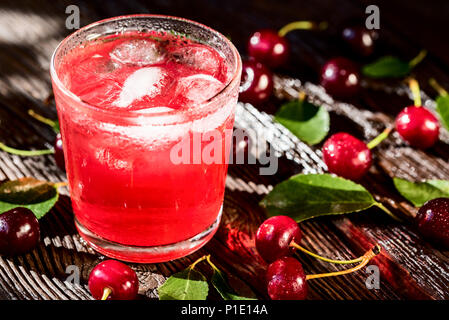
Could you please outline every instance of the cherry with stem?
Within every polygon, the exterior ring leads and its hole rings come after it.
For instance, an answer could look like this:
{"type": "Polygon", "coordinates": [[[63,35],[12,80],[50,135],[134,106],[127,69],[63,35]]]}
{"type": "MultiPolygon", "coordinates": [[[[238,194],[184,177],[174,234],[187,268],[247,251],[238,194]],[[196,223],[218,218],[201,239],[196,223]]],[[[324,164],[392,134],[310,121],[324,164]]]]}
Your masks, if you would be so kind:
{"type": "Polygon", "coordinates": [[[324,144],[322,150],[323,156],[323,160],[328,167],[328,171],[344,178],[356,181],[361,179],[366,174],[370,168],[372,163],[372,157],[371,150],[374,148],[387,138],[392,129],[387,127],[383,132],[367,144],[347,133],[337,133],[328,138],[324,144]]]}
{"type": "Polygon", "coordinates": [[[365,253],[362,257],[358,259],[359,264],[349,269],[334,272],[319,274],[314,274],[306,275],[299,261],[291,257],[285,256],[275,261],[269,265],[266,273],[268,294],[272,300],[304,300],[307,296],[308,288],[307,281],[320,278],[344,275],[360,270],[369,263],[369,261],[381,252],[381,247],[377,245],[365,253]]]}
{"type": "Polygon", "coordinates": [[[115,260],[106,260],[94,267],[89,276],[88,285],[90,291],[93,297],[97,300],[132,300],[136,298],[138,293],[139,284],[136,273],[130,267],[125,264],[115,260]]]}
{"type": "Polygon", "coordinates": [[[249,39],[247,46],[249,56],[271,68],[276,68],[285,64],[288,60],[290,53],[290,46],[288,40],[284,37],[290,32],[296,30],[303,30],[318,29],[322,30],[327,28],[327,23],[325,22],[317,23],[309,21],[297,21],[287,24],[278,31],[270,29],[257,30],[249,39]]]}
{"type": "Polygon", "coordinates": [[[418,82],[414,79],[409,79],[409,86],[413,96],[414,104],[403,109],[396,118],[395,122],[396,130],[402,138],[404,140],[414,147],[422,149],[426,149],[434,145],[438,139],[439,135],[439,129],[440,127],[438,119],[428,110],[422,106],[421,96],[418,82]]]}
{"type": "Polygon", "coordinates": [[[272,217],[264,221],[257,230],[255,242],[258,253],[266,262],[270,263],[283,257],[292,255],[295,251],[297,249],[317,259],[331,263],[340,264],[351,264],[361,262],[363,257],[347,260],[336,260],[323,257],[308,250],[302,247],[299,243],[302,237],[302,233],[299,226],[295,220],[287,216],[281,216],[272,217]]]}

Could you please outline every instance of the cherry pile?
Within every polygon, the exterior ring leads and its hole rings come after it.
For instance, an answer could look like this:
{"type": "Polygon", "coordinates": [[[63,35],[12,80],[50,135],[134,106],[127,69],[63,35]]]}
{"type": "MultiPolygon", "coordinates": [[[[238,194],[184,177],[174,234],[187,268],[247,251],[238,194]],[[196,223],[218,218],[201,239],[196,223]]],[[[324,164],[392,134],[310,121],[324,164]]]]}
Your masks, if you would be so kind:
{"type": "Polygon", "coordinates": [[[267,290],[269,297],[273,300],[302,300],[306,299],[308,290],[307,281],[313,279],[348,274],[361,269],[375,256],[380,253],[381,248],[377,245],[362,256],[356,259],[343,261],[328,259],[317,255],[300,246],[299,244],[302,234],[298,225],[294,220],[287,216],[274,216],[263,222],[257,231],[255,244],[259,254],[269,265],[266,274],[267,290]],[[355,267],[341,271],[323,274],[306,275],[300,262],[296,259],[292,257],[296,249],[319,259],[330,263],[345,264],[359,263],[355,267]]]}
{"type": "Polygon", "coordinates": [[[249,37],[247,45],[247,51],[250,58],[243,61],[242,72],[242,79],[240,89],[239,100],[243,102],[259,105],[266,102],[272,94],[273,90],[273,75],[270,69],[274,69],[286,65],[289,59],[290,51],[290,46],[288,40],[285,36],[290,32],[295,30],[320,29],[325,29],[327,26],[326,22],[318,24],[308,21],[296,21],[286,25],[278,31],[270,29],[264,29],[256,31],[249,37]]]}
{"type": "MultiPolygon", "coordinates": [[[[326,164],[329,172],[351,180],[359,180],[366,174],[370,167],[372,162],[372,158],[370,150],[376,146],[382,141],[387,138],[392,129],[388,128],[377,137],[367,144],[347,133],[338,133],[333,135],[326,140],[322,148],[323,160],[326,164]]],[[[438,139],[439,133],[439,123],[437,118],[428,110],[421,106],[421,100],[418,82],[412,78],[410,81],[410,88],[414,97],[414,105],[404,108],[398,115],[395,121],[395,127],[401,138],[412,146],[422,149],[428,148],[434,145],[438,139]]]]}

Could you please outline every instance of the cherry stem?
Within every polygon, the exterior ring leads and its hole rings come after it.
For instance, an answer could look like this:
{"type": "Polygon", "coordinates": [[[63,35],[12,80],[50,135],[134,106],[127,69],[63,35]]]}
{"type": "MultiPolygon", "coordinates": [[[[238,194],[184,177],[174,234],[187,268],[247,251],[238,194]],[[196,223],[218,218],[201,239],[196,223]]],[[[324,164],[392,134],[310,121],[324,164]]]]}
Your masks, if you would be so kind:
{"type": "Polygon", "coordinates": [[[414,104],[416,107],[420,107],[422,104],[420,90],[418,81],[412,78],[412,79],[409,80],[409,87],[412,93],[414,104]]]}
{"type": "Polygon", "coordinates": [[[58,188],[68,186],[68,182],[57,182],[59,183],[54,183],[54,187],[58,188]]]}
{"type": "Polygon", "coordinates": [[[218,270],[218,269],[214,263],[212,263],[211,258],[211,257],[212,256],[208,255],[207,254],[206,259],[209,264],[214,270],[218,270]]]}
{"type": "Polygon", "coordinates": [[[54,127],[56,124],[56,122],[37,113],[34,110],[30,109],[29,108],[28,113],[29,115],[35,119],[43,123],[49,125],[47,126],[54,127]]]}
{"type": "Polygon", "coordinates": [[[189,266],[189,269],[194,269],[194,268],[196,265],[204,260],[208,259],[208,256],[210,256],[210,255],[206,256],[206,255],[198,259],[189,266]]]}
{"type": "Polygon", "coordinates": [[[279,36],[283,37],[288,33],[295,30],[301,30],[316,29],[323,30],[327,28],[328,27],[328,23],[326,22],[322,22],[318,23],[310,21],[296,21],[288,24],[281,28],[278,32],[279,36]]]}
{"type": "Polygon", "coordinates": [[[425,58],[427,54],[427,50],[421,50],[416,57],[412,59],[409,63],[409,66],[412,68],[416,66],[418,64],[425,58]]]}
{"type": "Polygon", "coordinates": [[[388,137],[390,133],[392,130],[392,128],[386,128],[386,129],[376,137],[368,143],[367,144],[368,149],[372,149],[375,147],[388,137]]]}
{"type": "Polygon", "coordinates": [[[382,210],[395,220],[399,222],[403,222],[403,220],[398,217],[394,214],[381,203],[380,202],[376,202],[373,204],[382,210]]]}
{"type": "Polygon", "coordinates": [[[107,288],[104,288],[103,293],[101,300],[107,300],[108,298],[112,292],[112,291],[109,287],[105,287],[107,288]]]}
{"type": "Polygon", "coordinates": [[[371,249],[364,254],[361,258],[362,258],[359,264],[356,266],[352,268],[340,271],[328,273],[318,274],[307,275],[305,280],[308,280],[326,277],[336,276],[348,274],[357,271],[361,269],[368,264],[370,260],[381,252],[381,246],[377,245],[371,249]]]}
{"type": "Polygon", "coordinates": [[[54,150],[53,149],[39,150],[21,150],[10,147],[0,142],[0,150],[2,150],[8,153],[17,155],[22,156],[37,156],[49,154],[53,154],[54,150]]]}
{"type": "Polygon", "coordinates": [[[337,264],[351,264],[361,262],[363,258],[363,256],[355,259],[349,260],[335,260],[323,257],[316,254],[304,248],[298,244],[294,241],[290,242],[290,246],[295,248],[313,257],[326,262],[337,264]]]}
{"type": "Polygon", "coordinates": [[[448,94],[448,93],[434,78],[430,78],[429,80],[429,84],[437,91],[440,96],[447,96],[448,94]]]}

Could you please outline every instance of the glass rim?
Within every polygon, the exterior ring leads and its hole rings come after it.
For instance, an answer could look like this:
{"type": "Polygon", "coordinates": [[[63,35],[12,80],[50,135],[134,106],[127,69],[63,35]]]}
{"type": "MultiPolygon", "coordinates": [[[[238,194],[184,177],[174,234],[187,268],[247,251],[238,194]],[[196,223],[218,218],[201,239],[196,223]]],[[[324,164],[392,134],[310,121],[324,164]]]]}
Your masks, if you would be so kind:
{"type": "Polygon", "coordinates": [[[189,23],[204,29],[214,34],[224,41],[229,48],[231,49],[235,63],[235,67],[226,83],[222,89],[212,97],[196,104],[201,105],[206,105],[212,103],[232,88],[239,77],[241,72],[242,64],[241,58],[237,49],[229,39],[219,32],[203,24],[189,19],[167,15],[153,14],[132,14],[130,15],[124,15],[103,19],[89,24],[77,30],[61,40],[55,49],[51,57],[50,64],[50,73],[51,79],[64,96],[71,98],[84,107],[90,110],[110,115],[115,115],[121,118],[148,118],[176,116],[185,113],[177,109],[168,111],[152,113],[126,112],[122,110],[109,110],[92,104],[85,101],[75,94],[64,85],[60,79],[56,70],[55,62],[56,56],[60,49],[73,37],[79,33],[90,29],[102,24],[112,21],[123,20],[133,18],[158,18],[189,23]]]}

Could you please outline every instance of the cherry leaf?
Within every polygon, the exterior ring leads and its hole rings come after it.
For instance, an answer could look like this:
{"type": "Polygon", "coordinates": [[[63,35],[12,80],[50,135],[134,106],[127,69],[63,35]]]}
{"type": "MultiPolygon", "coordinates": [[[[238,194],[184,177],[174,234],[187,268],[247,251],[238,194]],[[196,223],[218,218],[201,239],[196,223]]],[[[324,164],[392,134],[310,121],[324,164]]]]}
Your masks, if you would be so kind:
{"type": "Polygon", "coordinates": [[[261,201],[260,205],[265,208],[270,216],[283,215],[289,216],[298,222],[317,217],[327,215],[336,215],[360,211],[367,209],[373,206],[377,206],[386,211],[384,207],[379,203],[375,201],[371,194],[362,186],[352,181],[328,174],[298,174],[276,185],[270,193],[261,201]]]}
{"type": "Polygon", "coordinates": [[[213,269],[213,274],[211,280],[211,282],[214,287],[224,300],[256,300],[258,299],[252,298],[244,297],[237,294],[228,284],[225,274],[222,273],[216,266],[211,264],[211,265],[213,269]]]}
{"type": "Polygon", "coordinates": [[[370,64],[366,65],[362,68],[362,73],[366,76],[372,78],[399,78],[404,77],[410,73],[411,69],[409,63],[398,58],[393,56],[386,56],[377,60],[370,64]]]}
{"type": "Polygon", "coordinates": [[[17,207],[24,207],[30,209],[36,216],[39,219],[52,209],[58,199],[59,195],[57,188],[54,183],[38,180],[30,177],[26,177],[16,180],[8,181],[0,184],[0,213],[10,210],[17,207]]]}
{"type": "Polygon", "coordinates": [[[296,136],[301,140],[311,145],[321,142],[325,137],[329,131],[330,121],[329,113],[327,111],[323,106],[319,107],[302,99],[289,102],[282,106],[275,116],[275,120],[291,131],[296,136]]]}
{"type": "Polygon", "coordinates": [[[409,201],[416,207],[420,207],[426,202],[433,199],[443,197],[449,197],[449,181],[445,180],[428,180],[421,182],[412,182],[404,179],[398,178],[394,178],[393,181],[396,188],[401,195],[409,201]]]}
{"type": "Polygon", "coordinates": [[[427,50],[421,50],[416,57],[411,60],[407,62],[393,56],[384,56],[370,64],[366,65],[362,68],[362,72],[365,76],[373,78],[399,78],[407,76],[415,66],[421,62],[425,58],[427,54],[427,50]]]}
{"type": "Polygon", "coordinates": [[[436,110],[438,113],[440,117],[442,123],[448,131],[449,129],[449,95],[440,95],[436,100],[436,110]]]}
{"type": "Polygon", "coordinates": [[[159,298],[161,300],[206,300],[208,293],[208,284],[204,275],[189,266],[188,268],[169,277],[163,285],[158,288],[159,298]]]}

